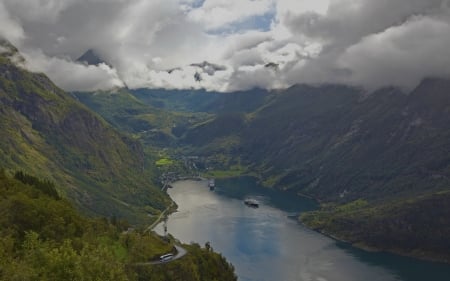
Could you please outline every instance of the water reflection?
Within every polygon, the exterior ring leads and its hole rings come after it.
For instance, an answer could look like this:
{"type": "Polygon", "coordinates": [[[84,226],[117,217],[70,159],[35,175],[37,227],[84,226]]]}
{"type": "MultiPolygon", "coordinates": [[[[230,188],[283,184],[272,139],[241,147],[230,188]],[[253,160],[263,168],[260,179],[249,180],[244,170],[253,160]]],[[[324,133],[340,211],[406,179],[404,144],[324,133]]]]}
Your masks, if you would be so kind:
{"type": "MultiPolygon", "coordinates": [[[[314,202],[286,194],[260,188],[250,179],[243,179],[217,182],[216,192],[210,192],[207,186],[207,182],[187,181],[175,183],[174,188],[169,190],[170,195],[179,207],[179,211],[171,215],[167,223],[168,231],[183,242],[194,242],[203,244],[209,241],[215,250],[222,253],[235,267],[240,280],[249,281],[292,281],[296,280],[307,281],[340,281],[381,280],[385,281],[398,280],[410,281],[427,280],[450,281],[450,266],[421,262],[415,260],[382,253],[369,253],[355,249],[343,243],[338,242],[305,228],[294,220],[288,218],[288,214],[310,210],[316,207],[314,202]],[[242,199],[248,196],[257,196],[261,204],[259,208],[250,208],[244,205],[242,199]],[[427,273],[426,276],[418,274],[419,270],[427,273]]],[[[164,232],[161,224],[155,229],[160,233],[164,232]]]]}

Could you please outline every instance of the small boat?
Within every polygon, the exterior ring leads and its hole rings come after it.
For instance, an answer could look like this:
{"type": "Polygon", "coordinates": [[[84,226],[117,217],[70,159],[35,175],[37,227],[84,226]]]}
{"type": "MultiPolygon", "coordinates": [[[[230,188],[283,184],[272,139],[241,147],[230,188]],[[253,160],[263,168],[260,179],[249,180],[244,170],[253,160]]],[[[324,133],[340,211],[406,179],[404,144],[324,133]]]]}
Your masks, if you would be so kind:
{"type": "Polygon", "coordinates": [[[250,207],[258,208],[259,206],[259,202],[257,200],[253,199],[245,199],[244,201],[244,205],[245,204],[250,207]]]}

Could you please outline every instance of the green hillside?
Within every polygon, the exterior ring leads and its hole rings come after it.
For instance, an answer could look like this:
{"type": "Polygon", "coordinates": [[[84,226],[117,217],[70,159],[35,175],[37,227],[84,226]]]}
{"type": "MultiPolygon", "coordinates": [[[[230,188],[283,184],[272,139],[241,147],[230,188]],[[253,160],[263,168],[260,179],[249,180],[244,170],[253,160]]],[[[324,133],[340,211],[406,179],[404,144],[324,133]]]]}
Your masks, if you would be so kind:
{"type": "Polygon", "coordinates": [[[93,111],[99,114],[107,121],[117,129],[126,134],[131,135],[146,145],[161,147],[176,146],[176,136],[187,128],[210,117],[209,114],[183,112],[175,111],[166,111],[157,107],[147,104],[143,101],[137,98],[126,89],[119,89],[121,90],[108,92],[101,91],[93,93],[73,93],[79,101],[87,106],[93,111]]]}
{"type": "Polygon", "coordinates": [[[173,241],[166,241],[153,234],[145,234],[140,230],[127,231],[128,225],[125,221],[116,219],[89,219],[82,216],[65,200],[58,197],[54,184],[20,172],[13,178],[6,175],[4,170],[0,170],[0,242],[0,280],[152,280],[156,281],[163,280],[236,280],[232,267],[222,256],[211,251],[210,247],[202,248],[198,245],[182,245],[189,253],[179,260],[170,263],[157,265],[141,265],[173,250],[173,241]]]}
{"type": "Polygon", "coordinates": [[[321,232],[334,236],[365,249],[389,251],[400,254],[438,261],[450,262],[450,240],[450,225],[449,221],[450,211],[450,191],[443,191],[432,194],[374,204],[359,200],[343,205],[324,205],[322,210],[305,214],[300,219],[308,226],[321,232]]]}
{"type": "Polygon", "coordinates": [[[58,184],[58,192],[75,203],[78,208],[88,213],[106,216],[126,217],[133,222],[144,223],[152,218],[147,214],[157,214],[168,206],[170,199],[162,193],[154,182],[157,178],[149,168],[142,146],[138,141],[119,133],[100,117],[89,110],[70,95],[58,88],[43,74],[31,73],[17,66],[9,60],[9,55],[18,52],[11,46],[11,54],[3,53],[0,58],[0,127],[2,138],[0,145],[0,166],[8,170],[23,170],[32,174],[38,174],[58,184]]]}

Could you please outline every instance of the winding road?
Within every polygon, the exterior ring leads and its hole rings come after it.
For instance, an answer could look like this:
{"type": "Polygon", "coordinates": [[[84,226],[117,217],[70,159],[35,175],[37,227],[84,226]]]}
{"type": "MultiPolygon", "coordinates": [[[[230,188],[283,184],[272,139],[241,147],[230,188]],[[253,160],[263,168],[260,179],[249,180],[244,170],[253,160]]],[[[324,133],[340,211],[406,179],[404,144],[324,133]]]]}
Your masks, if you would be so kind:
{"type": "MultiPolygon", "coordinates": [[[[146,262],[138,263],[134,264],[140,266],[151,265],[155,265],[167,263],[177,260],[181,258],[187,254],[187,250],[182,247],[178,245],[173,245],[176,249],[177,253],[172,259],[165,261],[159,261],[161,260],[146,262]]],[[[161,220],[174,204],[173,200],[171,203],[158,217],[145,231],[146,232],[153,230],[153,229],[161,220]]],[[[163,188],[166,186],[165,184],[163,188]]]]}
{"type": "Polygon", "coordinates": [[[159,261],[161,260],[147,262],[137,263],[134,265],[142,266],[151,265],[155,265],[168,263],[179,259],[186,255],[187,254],[187,250],[178,245],[174,245],[177,251],[177,253],[172,259],[165,261],[159,261]]]}
{"type": "Polygon", "coordinates": [[[161,220],[166,213],[174,204],[173,200],[170,205],[162,212],[161,213],[155,221],[156,222],[154,222],[144,231],[147,232],[148,232],[152,230],[161,220]]]}

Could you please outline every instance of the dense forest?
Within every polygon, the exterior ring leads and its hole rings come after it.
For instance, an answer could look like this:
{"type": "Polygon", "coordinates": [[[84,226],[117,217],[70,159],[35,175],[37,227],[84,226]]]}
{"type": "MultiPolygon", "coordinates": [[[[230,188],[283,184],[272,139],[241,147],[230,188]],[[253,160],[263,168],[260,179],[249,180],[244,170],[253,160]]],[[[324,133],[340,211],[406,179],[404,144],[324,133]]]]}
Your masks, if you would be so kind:
{"type": "Polygon", "coordinates": [[[188,254],[179,260],[159,265],[138,265],[142,263],[157,259],[161,254],[173,251],[173,238],[165,240],[152,233],[145,233],[138,229],[129,229],[129,225],[126,221],[115,218],[86,218],[79,214],[68,201],[60,197],[53,183],[18,171],[14,176],[6,175],[4,170],[0,170],[0,280],[236,280],[232,266],[219,254],[214,253],[208,243],[203,249],[197,244],[183,246],[188,250],[188,254]]]}

